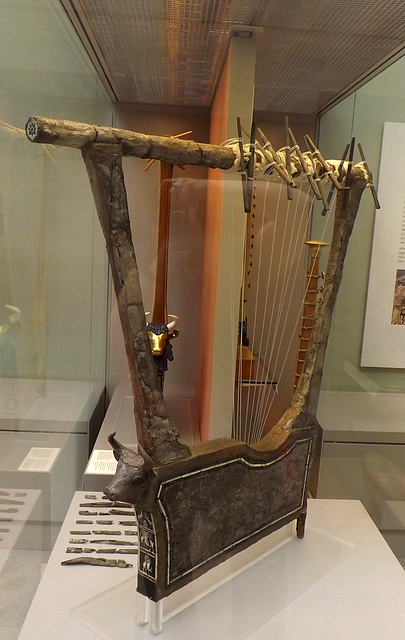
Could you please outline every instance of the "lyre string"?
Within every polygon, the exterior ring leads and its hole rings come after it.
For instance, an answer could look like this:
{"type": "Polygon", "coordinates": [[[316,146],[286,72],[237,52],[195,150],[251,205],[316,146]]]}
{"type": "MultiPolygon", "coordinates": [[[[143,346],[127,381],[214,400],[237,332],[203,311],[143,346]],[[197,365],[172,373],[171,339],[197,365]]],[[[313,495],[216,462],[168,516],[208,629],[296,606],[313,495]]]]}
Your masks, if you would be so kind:
{"type": "MultiPolygon", "coordinates": [[[[273,371],[276,378],[282,377],[283,371],[279,371],[279,365],[280,355],[286,332],[287,323],[282,321],[283,317],[289,317],[293,296],[293,289],[300,271],[300,264],[304,247],[300,239],[308,225],[309,217],[300,214],[297,229],[297,220],[298,212],[302,209],[306,212],[308,199],[308,193],[303,204],[296,198],[294,213],[292,222],[293,236],[288,243],[287,236],[287,222],[285,223],[281,250],[281,254],[284,258],[284,264],[288,266],[284,271],[283,276],[280,281],[281,264],[278,271],[274,304],[278,310],[273,334],[278,338],[271,341],[270,356],[267,351],[270,343],[270,331],[268,334],[266,348],[263,359],[273,371]],[[296,257],[295,269],[293,274],[293,257],[296,257]]],[[[266,405],[270,402],[272,407],[275,396],[271,384],[267,393],[261,389],[261,399],[259,411],[255,412],[254,437],[262,430],[259,426],[263,424],[263,417],[266,405]]],[[[287,217],[290,213],[290,205],[287,211],[287,217]]]]}
{"type": "MultiPolygon", "coordinates": [[[[266,215],[269,215],[264,201],[262,211],[262,232],[260,238],[260,247],[258,261],[258,274],[255,291],[255,300],[253,318],[252,348],[256,350],[259,355],[263,352],[263,347],[265,327],[263,321],[260,327],[258,341],[258,346],[256,349],[256,333],[258,326],[257,320],[260,297],[260,277],[261,273],[260,266],[263,262],[263,257],[264,229],[266,225],[266,215]]],[[[282,190],[281,185],[278,190],[277,203],[275,211],[275,217],[271,245],[266,286],[265,290],[264,307],[265,311],[269,306],[269,298],[271,291],[270,285],[271,281],[270,275],[273,269],[273,262],[275,254],[275,247],[276,237],[274,230],[278,225],[278,218],[280,207],[280,201],[282,190]]],[[[246,438],[249,442],[250,436],[252,418],[255,414],[260,396],[257,389],[258,385],[248,384],[246,415],[245,422],[246,438]],[[253,395],[252,401],[250,396],[253,395]]],[[[273,301],[269,323],[270,327],[272,324],[275,306],[273,301]]],[[[260,367],[260,375],[262,368],[262,359],[258,357],[257,368],[260,367]]],[[[266,197],[268,192],[268,184],[266,184],[266,197]]],[[[255,376],[257,378],[259,371],[256,371],[255,376]]]]}
{"type": "MultiPolygon", "coordinates": [[[[253,327],[251,343],[252,347],[252,351],[256,340],[256,321],[258,301],[257,290],[256,291],[254,309],[252,327],[253,327]]],[[[247,408],[250,407],[250,398],[252,391],[252,385],[249,378],[247,386],[247,397],[246,404],[247,408]]],[[[262,210],[263,215],[266,210],[266,205],[269,188],[269,184],[266,182],[265,187],[263,205],[262,210]]],[[[263,232],[260,237],[259,252],[258,258],[257,259],[259,265],[262,261],[263,241],[263,232]]],[[[246,424],[249,413],[247,410],[245,414],[244,425],[243,425],[245,433],[247,429],[246,424]]],[[[254,376],[257,376],[256,364],[255,369],[254,376]]],[[[262,228],[264,225],[264,221],[262,218],[262,228]]],[[[255,238],[257,238],[257,234],[255,234],[255,238]]],[[[257,217],[256,219],[256,225],[257,223],[257,217]]]]}
{"type": "MultiPolygon", "coordinates": [[[[282,369],[283,371],[287,361],[288,357],[288,353],[292,344],[292,342],[298,335],[299,326],[302,319],[302,315],[306,296],[311,278],[314,274],[315,264],[313,264],[311,270],[308,274],[307,282],[304,293],[301,303],[300,307],[300,311],[297,316],[295,324],[294,329],[291,333],[291,335],[288,347],[285,352],[285,355],[282,369]]],[[[328,220],[336,198],[336,192],[335,192],[332,199],[330,208],[324,224],[321,236],[321,241],[323,241],[326,232],[327,224],[328,220]]],[[[264,427],[270,414],[271,406],[269,406],[267,411],[262,422],[262,431],[264,427]]],[[[258,439],[260,439],[262,432],[258,433],[258,439]]]]}
{"type": "MultiPolygon", "coordinates": [[[[252,413],[253,423],[251,429],[251,438],[254,439],[260,430],[266,399],[270,398],[274,400],[275,396],[272,383],[274,378],[280,378],[279,365],[278,363],[286,329],[286,322],[283,323],[281,333],[280,328],[283,318],[288,314],[293,296],[292,291],[298,272],[299,259],[296,264],[295,274],[292,278],[293,262],[293,257],[297,255],[297,248],[299,244],[298,257],[301,257],[301,243],[299,242],[304,216],[299,216],[299,228],[296,227],[297,210],[302,207],[297,196],[295,205],[292,226],[294,231],[293,236],[287,239],[287,230],[289,223],[285,219],[280,252],[283,261],[279,260],[273,298],[272,316],[276,309],[276,317],[274,322],[270,320],[270,326],[267,331],[267,337],[265,350],[260,352],[265,368],[265,380],[266,384],[261,386],[257,391],[260,401],[256,408],[252,413]],[[274,336],[271,340],[270,328],[274,336]],[[282,274],[282,268],[287,265],[282,274]],[[289,299],[286,306],[287,295],[289,299]],[[271,379],[268,378],[271,371],[271,379]]],[[[287,209],[286,218],[290,216],[290,201],[287,209]]],[[[277,235],[277,226],[273,232],[277,235]]],[[[265,310],[264,317],[267,315],[265,310]]]]}
{"type": "MultiPolygon", "coordinates": [[[[261,321],[261,334],[258,350],[260,366],[264,373],[264,377],[260,389],[258,384],[254,390],[255,402],[252,406],[252,411],[250,415],[249,437],[252,437],[252,433],[255,429],[255,424],[260,413],[261,399],[266,394],[269,381],[271,386],[273,380],[274,369],[271,374],[271,380],[269,380],[269,366],[272,360],[274,348],[274,340],[272,342],[269,354],[270,336],[270,328],[274,328],[274,333],[277,332],[279,321],[279,310],[276,303],[280,283],[281,261],[279,260],[277,265],[274,291],[270,289],[272,268],[274,261],[277,236],[276,231],[279,227],[279,222],[280,202],[281,196],[284,190],[280,184],[277,202],[273,232],[271,252],[271,262],[267,276],[266,291],[266,296],[263,311],[263,321],[267,314],[269,295],[270,291],[272,297],[270,317],[268,327],[265,322],[261,321]]],[[[284,225],[280,249],[281,255],[283,255],[286,238],[286,225],[284,225]]],[[[286,216],[289,216],[291,201],[288,200],[286,216]]],[[[256,292],[258,298],[260,295],[260,290],[258,285],[256,292]]],[[[257,323],[257,314],[254,319],[255,326],[257,323]]],[[[263,215],[263,221],[266,214],[264,210],[263,215]]],[[[261,269],[259,273],[263,273],[261,269]]]]}
{"type": "MultiPolygon", "coordinates": [[[[247,224],[244,225],[243,244],[243,248],[244,258],[242,266],[241,281],[242,283],[240,293],[240,303],[239,307],[233,303],[231,309],[238,309],[237,313],[239,326],[238,342],[237,347],[237,355],[240,356],[236,358],[237,368],[236,374],[237,384],[234,406],[233,431],[233,435],[238,439],[242,439],[242,387],[241,383],[243,378],[242,371],[243,362],[242,359],[243,335],[244,303],[246,292],[246,280],[245,276],[246,266],[247,238],[247,224]]],[[[233,269],[230,273],[234,272],[234,268],[232,264],[233,269]]]]}
{"type": "MultiPolygon", "coordinates": [[[[288,346],[285,350],[284,361],[279,375],[282,376],[288,360],[288,354],[293,341],[297,340],[299,328],[302,317],[302,313],[305,301],[305,298],[310,280],[308,277],[305,289],[301,302],[299,310],[296,317],[294,326],[291,332],[288,346]]],[[[263,430],[269,417],[272,406],[272,403],[268,401],[267,409],[263,416],[261,423],[261,429],[256,432],[256,438],[259,439],[262,435],[263,430]]],[[[330,213],[325,220],[321,236],[321,242],[324,238],[330,213]]],[[[304,245],[302,245],[301,250],[304,250],[304,245]]],[[[334,195],[334,200],[336,197],[336,192],[334,195]]],[[[308,224],[310,219],[308,218],[308,224]]],[[[331,203],[333,206],[334,202],[331,203]]],[[[331,205],[330,212],[332,209],[331,205]]]]}
{"type": "MultiPolygon", "coordinates": [[[[274,374],[281,380],[285,371],[293,341],[298,339],[298,334],[306,291],[305,291],[295,319],[293,319],[289,326],[293,325],[287,347],[284,351],[284,359],[280,361],[288,324],[282,321],[285,314],[290,312],[293,298],[293,289],[301,270],[302,253],[305,249],[304,242],[310,222],[310,205],[311,193],[307,191],[303,203],[297,194],[292,224],[285,220],[281,244],[281,255],[287,256],[286,260],[288,268],[284,270],[284,278],[280,277],[281,264],[278,265],[274,291],[270,288],[279,224],[280,197],[282,190],[280,185],[276,207],[269,262],[266,266],[267,276],[263,316],[267,316],[270,310],[270,322],[261,322],[261,329],[258,322],[259,304],[261,298],[260,271],[257,278],[251,323],[253,327],[251,345],[259,355],[257,364],[264,372],[263,379],[257,384],[247,381],[247,395],[245,407],[242,407],[243,398],[242,387],[242,369],[241,358],[239,358],[237,376],[237,390],[235,397],[234,437],[250,442],[256,442],[261,436],[271,412],[277,394],[272,388],[274,374]],[[275,339],[270,349],[270,330],[274,333],[275,339]],[[287,229],[292,229],[292,238],[287,239],[287,229]],[[295,272],[293,273],[293,257],[299,255],[295,263],[295,272]],[[257,332],[259,332],[259,344],[257,350],[256,345],[257,332]],[[269,305],[270,292],[273,300],[271,307],[269,305]],[[299,216],[300,210],[309,212],[299,216]],[[281,335],[277,335],[281,326],[281,335]],[[267,338],[264,337],[267,328],[267,338]]],[[[266,222],[266,209],[268,190],[268,185],[266,181],[262,210],[262,223],[264,228],[266,222]]],[[[257,261],[259,267],[263,261],[263,232],[261,232],[257,261]]],[[[245,299],[245,274],[242,274],[242,300],[245,299]]],[[[286,216],[290,216],[290,203],[288,203],[286,216]]],[[[245,229],[245,252],[248,238],[245,229]]],[[[326,233],[326,219],[322,236],[326,233]]],[[[242,344],[238,343],[238,349],[242,349],[242,344]]]]}

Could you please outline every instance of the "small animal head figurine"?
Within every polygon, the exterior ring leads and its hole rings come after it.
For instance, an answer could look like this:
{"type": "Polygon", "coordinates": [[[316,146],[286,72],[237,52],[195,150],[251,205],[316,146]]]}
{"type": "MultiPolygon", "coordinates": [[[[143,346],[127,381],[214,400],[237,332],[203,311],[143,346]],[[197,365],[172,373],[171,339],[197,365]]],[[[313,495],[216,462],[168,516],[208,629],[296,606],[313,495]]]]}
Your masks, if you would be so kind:
{"type": "Polygon", "coordinates": [[[104,491],[105,494],[110,500],[127,502],[136,505],[142,506],[144,499],[149,492],[156,478],[153,468],[154,464],[152,459],[139,444],[138,445],[139,454],[123,445],[115,439],[115,432],[107,438],[113,449],[114,456],[118,462],[115,475],[111,482],[104,491]]]}

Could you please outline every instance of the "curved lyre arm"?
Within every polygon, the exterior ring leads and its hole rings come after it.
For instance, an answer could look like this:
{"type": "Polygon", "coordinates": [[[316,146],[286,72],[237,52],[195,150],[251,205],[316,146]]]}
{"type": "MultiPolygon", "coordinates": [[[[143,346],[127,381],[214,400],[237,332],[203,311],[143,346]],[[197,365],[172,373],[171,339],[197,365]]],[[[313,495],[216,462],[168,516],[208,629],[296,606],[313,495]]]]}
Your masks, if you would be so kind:
{"type": "Polygon", "coordinates": [[[354,165],[347,193],[343,188],[338,192],[337,196],[333,234],[324,284],[324,288],[312,334],[302,375],[292,400],[292,405],[299,407],[304,406],[308,414],[315,416],[319,397],[325,353],[331,325],[333,312],[343,273],[343,267],[349,241],[357,214],[363,192],[368,185],[367,174],[362,164],[354,165]]]}

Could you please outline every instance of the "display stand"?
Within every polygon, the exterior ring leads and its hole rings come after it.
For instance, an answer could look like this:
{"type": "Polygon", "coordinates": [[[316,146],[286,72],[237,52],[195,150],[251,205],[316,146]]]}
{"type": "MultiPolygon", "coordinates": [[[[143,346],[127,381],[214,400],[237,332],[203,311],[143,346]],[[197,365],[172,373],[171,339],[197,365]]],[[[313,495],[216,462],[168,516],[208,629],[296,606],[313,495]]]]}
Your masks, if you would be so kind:
{"type": "Polygon", "coordinates": [[[102,409],[101,402],[104,388],[101,383],[65,380],[46,380],[17,378],[13,379],[1,378],[0,383],[0,431],[48,432],[53,433],[78,433],[85,434],[91,437],[100,426],[102,409]]]}
{"type": "Polygon", "coordinates": [[[378,393],[371,389],[369,393],[361,392],[321,391],[317,417],[323,429],[324,436],[317,497],[339,499],[359,499],[364,506],[398,558],[405,564],[405,433],[403,427],[403,416],[405,408],[405,393],[378,393]]]}
{"type": "MultiPolygon", "coordinates": [[[[332,640],[344,638],[369,639],[377,627],[379,640],[397,637],[397,631],[405,625],[405,574],[359,501],[310,500],[306,534],[303,540],[292,538],[290,526],[286,537],[269,553],[252,546],[251,553],[256,549],[258,561],[232,577],[232,568],[224,563],[200,578],[206,581],[202,586],[198,580],[164,600],[162,640],[177,640],[182,637],[191,637],[195,640],[219,640],[248,638],[252,640],[274,637],[278,640],[325,638],[332,640]],[[223,571],[223,581],[213,574],[216,569],[223,571]]],[[[145,620],[144,602],[136,591],[136,567],[125,569],[85,566],[61,566],[60,562],[68,557],[66,548],[72,525],[76,526],[76,514],[85,494],[77,492],[18,640],[51,640],[64,628],[64,640],[145,640],[159,629],[159,610],[148,627],[136,625],[145,620]]]]}
{"type": "MultiPolygon", "coordinates": [[[[248,637],[258,627],[262,625],[333,569],[356,549],[354,545],[309,528],[304,542],[287,535],[282,542],[272,547],[267,540],[267,550],[256,549],[257,556],[249,562],[243,562],[243,557],[238,559],[239,569],[233,572],[232,564],[228,561],[221,566],[222,580],[216,573],[216,568],[202,580],[197,579],[194,584],[185,587],[177,593],[157,603],[147,601],[145,623],[152,634],[161,634],[162,640],[177,640],[182,627],[194,640],[208,640],[219,636],[223,640],[241,640],[248,637]],[[288,574],[294,579],[275,580],[274,576],[280,576],[280,570],[289,567],[288,574]]],[[[72,610],[72,615],[89,628],[97,632],[101,638],[112,640],[131,640],[135,631],[123,633],[123,628],[116,618],[109,619],[104,613],[109,609],[119,613],[118,620],[136,620],[142,622],[142,603],[134,596],[136,581],[131,579],[72,610]]],[[[286,534],[291,534],[291,527],[287,526],[286,534]]]]}

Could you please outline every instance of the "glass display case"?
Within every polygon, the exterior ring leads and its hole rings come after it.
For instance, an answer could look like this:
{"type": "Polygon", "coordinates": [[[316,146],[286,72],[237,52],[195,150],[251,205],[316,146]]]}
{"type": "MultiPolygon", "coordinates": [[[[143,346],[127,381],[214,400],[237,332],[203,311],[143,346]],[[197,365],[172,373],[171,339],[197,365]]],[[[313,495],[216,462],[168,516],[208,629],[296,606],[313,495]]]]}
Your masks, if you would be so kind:
{"type": "Polygon", "coordinates": [[[24,129],[27,115],[44,112],[65,117],[71,116],[111,124],[113,115],[111,102],[61,6],[53,1],[3,3],[0,9],[1,60],[0,65],[0,468],[1,531],[0,536],[0,637],[16,638],[73,495],[81,486],[82,474],[104,414],[106,343],[107,268],[101,233],[95,223],[90,189],[81,171],[80,159],[68,151],[58,151],[48,148],[27,148],[24,129]]]}
{"type": "MultiPolygon", "coordinates": [[[[402,325],[393,323],[394,296],[397,270],[401,268],[402,224],[403,208],[401,138],[399,132],[405,116],[404,99],[401,81],[405,67],[404,59],[400,58],[333,108],[319,117],[320,144],[324,145],[328,153],[338,153],[339,138],[354,136],[362,142],[377,185],[382,208],[374,214],[374,203],[370,197],[363,200],[353,238],[352,252],[347,257],[346,268],[350,275],[342,284],[331,341],[324,370],[324,380],[318,417],[324,429],[324,442],[318,491],[319,497],[360,499],[398,557],[403,561],[405,553],[405,541],[402,510],[405,455],[402,419],[405,377],[402,362],[403,346],[402,325]],[[393,146],[387,147],[386,123],[395,123],[393,146]]],[[[314,216],[315,230],[319,219],[314,216]]]]}
{"type": "MultiPolygon", "coordinates": [[[[318,113],[269,113],[256,109],[257,29],[234,33],[216,81],[215,98],[203,108],[121,103],[100,69],[105,61],[88,33],[80,32],[77,4],[68,0],[17,0],[0,6],[0,460],[0,637],[9,640],[54,637],[61,626],[69,638],[123,640],[162,633],[162,638],[257,638],[326,637],[327,625],[332,637],[371,637],[376,627],[383,639],[404,622],[405,574],[376,528],[380,529],[397,558],[405,562],[404,431],[401,421],[405,383],[403,367],[369,358],[375,340],[379,353],[390,349],[385,333],[377,334],[369,304],[379,263],[389,259],[380,247],[375,216],[391,216],[378,180],[388,165],[381,152],[385,122],[404,122],[403,57],[356,89],[318,113]],[[169,219],[166,318],[180,320],[171,334],[167,373],[160,374],[168,417],[189,453],[175,478],[170,476],[170,460],[156,457],[147,472],[161,481],[152,521],[146,509],[102,495],[122,460],[116,451],[134,449],[145,465],[156,450],[137,448],[143,414],[135,400],[146,391],[142,375],[134,382],[134,371],[125,319],[132,315],[131,302],[125,305],[124,323],[116,270],[110,278],[111,237],[103,238],[94,175],[87,172],[92,145],[105,154],[110,126],[152,137],[182,137],[232,150],[240,164],[229,174],[199,163],[174,165],[169,178],[162,178],[161,154],[113,152],[122,159],[136,264],[144,310],[150,318],[156,307],[162,195],[165,188],[169,219]],[[305,458],[278,466],[303,439],[289,447],[281,434],[289,430],[289,420],[274,431],[278,458],[263,462],[265,445],[259,444],[252,458],[242,456],[268,434],[296,401],[302,332],[308,306],[319,306],[334,210],[334,193],[318,184],[332,176],[342,181],[342,151],[353,136],[361,142],[374,177],[364,169],[365,187],[375,186],[381,199],[381,212],[366,187],[346,259],[345,273],[331,324],[318,411],[305,458]],[[101,138],[84,145],[32,144],[23,129],[31,115],[82,126],[95,125],[101,138]],[[185,505],[170,486],[201,475],[203,469],[220,479],[192,494],[196,504],[175,521],[187,523],[187,536],[171,527],[169,508],[185,505]],[[253,471],[268,472],[266,486],[274,508],[270,520],[245,535],[245,520],[257,521],[265,503],[255,502],[253,471]],[[188,573],[182,589],[170,586],[171,558],[183,559],[180,580],[188,573]],[[268,173],[255,181],[247,166],[249,156],[267,160],[268,173]],[[199,550],[220,528],[224,548],[200,558],[199,550]],[[259,145],[236,126],[237,115],[246,127],[254,115],[260,127],[259,145]],[[167,557],[164,587],[151,587],[162,548],[167,557]],[[326,246],[316,264],[316,282],[307,241],[326,246]],[[311,466],[307,535],[298,541],[290,523],[296,518],[303,537],[311,466]],[[294,136],[306,139],[308,164],[301,163],[294,136]],[[230,462],[238,469],[228,487],[221,470],[230,462]],[[145,598],[136,592],[137,566],[143,576],[145,598]],[[249,468],[249,480],[239,487],[240,469],[249,468]],[[243,206],[249,187],[253,205],[248,215],[243,206]],[[224,452],[230,441],[237,452],[229,462],[224,452]],[[199,455],[207,457],[206,467],[191,467],[199,455]],[[331,163],[319,174],[321,153],[331,163]],[[86,566],[61,566],[78,564],[79,556],[87,555],[86,566]],[[274,533],[261,539],[269,521],[274,533]],[[291,497],[298,485],[299,505],[291,497]],[[315,431],[321,433],[314,455],[315,431]],[[226,551],[223,564],[215,558],[226,551]],[[199,570],[206,561],[212,570],[199,570]]],[[[405,222],[392,237],[395,268],[383,285],[391,289],[388,325],[402,345],[402,265],[405,222]]],[[[403,215],[401,155],[393,150],[393,186],[403,215]]],[[[108,182],[106,202],[112,207],[116,193],[108,182]]],[[[93,14],[105,17],[100,3],[90,3],[93,14]]],[[[151,385],[157,406],[162,391],[151,385]]],[[[365,163],[357,151],[353,164],[365,163]]],[[[122,243],[113,246],[122,259],[122,243]]]]}

